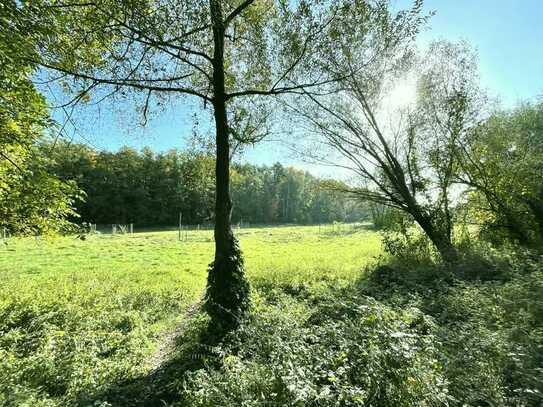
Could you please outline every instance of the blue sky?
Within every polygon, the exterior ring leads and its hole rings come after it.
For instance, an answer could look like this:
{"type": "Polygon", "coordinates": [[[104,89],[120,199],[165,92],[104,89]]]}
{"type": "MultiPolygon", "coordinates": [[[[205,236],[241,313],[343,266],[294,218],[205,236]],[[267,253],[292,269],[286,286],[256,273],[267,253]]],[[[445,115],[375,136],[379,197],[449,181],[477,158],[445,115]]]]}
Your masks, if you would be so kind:
{"type": "MultiPolygon", "coordinates": [[[[479,52],[482,84],[495,95],[499,96],[504,106],[511,107],[523,100],[533,99],[543,94],[543,0],[425,0],[426,11],[434,10],[437,14],[431,19],[429,29],[420,34],[419,40],[421,47],[435,39],[445,39],[453,41],[466,40],[479,52]]],[[[158,151],[184,147],[192,130],[192,114],[198,112],[188,99],[183,99],[148,123],[144,130],[132,124],[133,116],[120,114],[106,105],[89,120],[88,116],[83,121],[77,120],[79,132],[74,136],[75,140],[85,142],[99,148],[114,150],[125,144],[139,149],[147,145],[158,151]]],[[[291,156],[286,148],[274,142],[264,142],[255,148],[249,149],[242,159],[259,164],[269,164],[278,161],[288,165],[302,165],[297,159],[291,156]]],[[[407,0],[395,0],[396,7],[405,7],[411,3],[407,0]]]]}
{"type": "MultiPolygon", "coordinates": [[[[433,39],[466,40],[479,51],[481,76],[483,84],[496,94],[500,95],[505,106],[512,106],[522,100],[530,99],[543,94],[543,0],[426,0],[425,5],[426,10],[435,10],[436,14],[430,22],[430,29],[422,34],[420,38],[422,45],[433,39]]],[[[399,4],[409,3],[402,0],[399,4]]]]}

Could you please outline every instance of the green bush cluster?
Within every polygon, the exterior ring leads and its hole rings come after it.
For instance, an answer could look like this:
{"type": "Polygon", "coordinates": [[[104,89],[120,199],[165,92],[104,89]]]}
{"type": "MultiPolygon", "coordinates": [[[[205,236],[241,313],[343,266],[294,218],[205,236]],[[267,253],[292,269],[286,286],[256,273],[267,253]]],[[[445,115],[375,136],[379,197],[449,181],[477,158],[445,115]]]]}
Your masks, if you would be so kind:
{"type": "Polygon", "coordinates": [[[402,311],[383,305],[368,297],[356,296],[342,297],[331,296],[302,300],[283,294],[270,302],[261,298],[256,301],[248,319],[214,351],[219,363],[189,373],[177,384],[183,400],[177,405],[204,406],[359,406],[363,405],[392,406],[444,405],[449,398],[435,343],[433,322],[415,309],[402,311]]]}
{"type": "Polygon", "coordinates": [[[448,382],[450,394],[455,400],[451,405],[532,406],[541,406],[543,400],[543,258],[526,253],[495,253],[490,256],[467,255],[462,262],[452,268],[427,262],[416,268],[397,262],[379,267],[365,279],[361,285],[364,293],[392,306],[403,307],[416,307],[434,320],[437,326],[435,333],[439,351],[439,359],[448,382]]]}

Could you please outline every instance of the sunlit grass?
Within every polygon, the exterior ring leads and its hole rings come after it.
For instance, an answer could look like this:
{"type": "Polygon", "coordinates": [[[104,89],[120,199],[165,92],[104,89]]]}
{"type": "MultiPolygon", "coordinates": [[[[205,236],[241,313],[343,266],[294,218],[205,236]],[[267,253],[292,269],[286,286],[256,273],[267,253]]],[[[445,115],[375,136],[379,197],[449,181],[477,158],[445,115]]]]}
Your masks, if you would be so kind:
{"type": "MultiPolygon", "coordinates": [[[[172,290],[181,290],[188,299],[197,299],[204,287],[207,266],[212,259],[214,245],[211,231],[192,231],[187,233],[186,240],[179,241],[177,231],[138,233],[131,235],[94,235],[83,241],[74,237],[66,237],[48,240],[30,238],[9,240],[2,250],[0,261],[0,274],[3,286],[0,296],[23,295],[34,295],[34,291],[52,291],[61,294],[75,287],[88,289],[95,292],[110,288],[126,291],[144,289],[149,291],[172,290]]],[[[248,277],[256,282],[265,280],[272,281],[312,282],[324,279],[339,280],[351,280],[357,277],[363,266],[380,252],[380,238],[375,232],[344,226],[342,231],[334,231],[332,227],[304,226],[255,228],[236,230],[244,254],[248,277]]]]}
{"type": "MultiPolygon", "coordinates": [[[[188,306],[200,300],[205,288],[207,268],[213,257],[214,244],[211,231],[189,231],[181,242],[176,231],[137,233],[133,235],[92,235],[83,240],[73,236],[53,239],[9,239],[0,249],[0,404],[10,402],[2,398],[3,391],[15,398],[12,403],[33,399],[49,399],[55,405],[93,392],[110,382],[135,376],[149,369],[147,360],[162,339],[161,334],[179,324],[188,306]],[[17,383],[17,392],[12,391],[10,383],[17,383]],[[61,400],[47,395],[62,394],[61,400]]],[[[359,277],[365,265],[381,252],[379,235],[362,227],[330,225],[326,227],[300,226],[236,229],[244,255],[248,278],[254,288],[287,285],[348,284],[359,277]]]]}

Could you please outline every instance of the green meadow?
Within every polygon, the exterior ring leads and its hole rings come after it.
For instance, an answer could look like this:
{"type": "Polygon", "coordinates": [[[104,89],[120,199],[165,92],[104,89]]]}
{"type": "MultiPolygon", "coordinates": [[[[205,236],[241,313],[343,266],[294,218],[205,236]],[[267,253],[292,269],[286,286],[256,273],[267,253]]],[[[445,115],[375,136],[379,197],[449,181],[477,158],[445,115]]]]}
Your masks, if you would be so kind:
{"type": "Polygon", "coordinates": [[[320,226],[285,226],[236,229],[245,257],[246,272],[252,287],[250,310],[238,329],[217,341],[207,332],[207,316],[199,308],[214,247],[211,230],[185,231],[180,241],[177,231],[142,232],[131,235],[87,235],[83,241],[78,237],[6,239],[0,250],[0,405],[44,407],[77,406],[263,406],[271,404],[289,406],[351,405],[356,406],[481,406],[488,400],[496,406],[538,406],[543,398],[541,391],[543,290],[540,258],[530,254],[491,251],[486,255],[467,256],[453,269],[417,254],[416,246],[391,258],[381,234],[364,225],[334,225],[320,226]]]}
{"type": "MultiPolygon", "coordinates": [[[[89,235],[84,241],[74,236],[50,239],[34,238],[9,239],[1,246],[0,267],[0,381],[7,396],[3,403],[19,399],[32,400],[39,405],[56,405],[61,400],[71,400],[82,394],[90,394],[112,382],[143,374],[153,367],[153,357],[164,337],[182,321],[189,306],[199,302],[204,291],[208,264],[212,259],[214,246],[211,230],[183,232],[183,240],[179,240],[177,231],[138,233],[131,235],[89,235]]],[[[245,254],[246,270],[253,288],[286,285],[347,285],[359,278],[364,265],[373,261],[381,252],[380,235],[362,226],[344,225],[341,230],[331,224],[325,227],[311,226],[251,228],[235,230],[245,254]]]]}

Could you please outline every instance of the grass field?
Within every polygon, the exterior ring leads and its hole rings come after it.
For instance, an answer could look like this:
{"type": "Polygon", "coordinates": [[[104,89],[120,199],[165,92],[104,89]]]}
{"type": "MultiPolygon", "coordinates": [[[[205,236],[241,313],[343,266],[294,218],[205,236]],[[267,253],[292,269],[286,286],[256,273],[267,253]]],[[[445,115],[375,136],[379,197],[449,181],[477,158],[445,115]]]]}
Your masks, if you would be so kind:
{"type": "Polygon", "coordinates": [[[10,239],[0,248],[0,406],[58,407],[63,406],[269,406],[327,406],[338,405],[406,406],[540,406],[543,401],[543,301],[542,257],[522,252],[472,252],[453,268],[418,254],[415,245],[395,256],[382,256],[381,235],[364,227],[284,227],[236,229],[244,253],[247,273],[253,289],[252,306],[238,329],[216,342],[205,330],[206,315],[195,312],[205,287],[207,264],[213,259],[212,231],[190,231],[182,242],[175,231],[137,233],[133,235],[93,235],[82,241],[74,236],[54,239],[10,239]]]}
{"type": "MultiPolygon", "coordinates": [[[[200,299],[205,286],[207,264],[213,259],[212,231],[189,231],[186,241],[178,241],[177,232],[165,232],[137,233],[133,235],[95,235],[83,240],[72,237],[52,239],[11,239],[1,248],[0,265],[0,387],[0,404],[17,403],[17,399],[36,405],[55,405],[96,391],[109,382],[140,374],[149,368],[149,358],[157,348],[163,334],[178,325],[187,307],[200,299]]],[[[381,252],[379,235],[364,228],[347,228],[340,232],[312,226],[240,229],[236,231],[245,255],[247,273],[254,288],[272,285],[347,285],[358,278],[365,265],[381,252]]]]}

